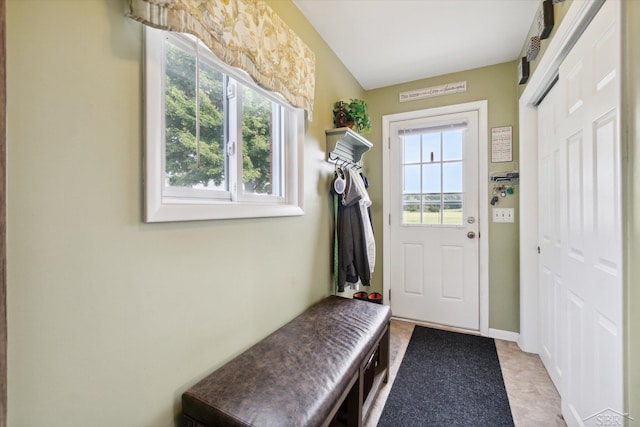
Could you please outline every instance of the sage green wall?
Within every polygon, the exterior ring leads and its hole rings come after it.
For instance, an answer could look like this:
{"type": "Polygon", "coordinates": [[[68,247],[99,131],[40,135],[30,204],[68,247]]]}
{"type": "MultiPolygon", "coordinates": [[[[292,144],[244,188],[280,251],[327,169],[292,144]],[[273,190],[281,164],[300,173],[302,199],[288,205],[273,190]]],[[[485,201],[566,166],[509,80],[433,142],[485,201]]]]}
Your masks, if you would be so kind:
{"type": "Polygon", "coordinates": [[[640,191],[640,43],[640,1],[624,1],[622,15],[627,18],[623,20],[623,61],[624,65],[623,102],[626,109],[623,120],[627,122],[626,129],[623,129],[623,146],[626,150],[626,157],[623,157],[623,212],[625,236],[624,251],[625,272],[624,279],[625,320],[626,392],[626,410],[634,420],[628,422],[629,427],[640,427],[640,262],[640,191]]]}
{"type": "Polygon", "coordinates": [[[302,312],[307,307],[330,293],[332,223],[327,194],[332,168],[325,161],[325,129],[332,126],[331,105],[340,96],[362,97],[364,91],[289,0],[269,2],[317,54],[315,115],[307,130],[305,149],[305,215],[300,217],[157,224],[142,224],[142,26],[124,16],[125,0],[7,0],[8,134],[8,409],[10,426],[173,426],[181,393],[203,376],[302,312]]]}
{"type": "MultiPolygon", "coordinates": [[[[379,247],[383,244],[382,239],[382,116],[398,113],[482,100],[488,100],[488,158],[490,162],[490,133],[492,127],[513,126],[513,161],[518,163],[518,130],[516,76],[516,61],[430,78],[369,91],[365,94],[373,123],[371,133],[367,135],[374,145],[371,151],[365,154],[366,172],[370,182],[369,190],[373,203],[373,212],[375,231],[379,247]],[[399,103],[399,93],[463,80],[467,80],[467,92],[401,103],[399,103]]],[[[515,207],[516,219],[513,224],[495,224],[489,221],[489,328],[519,332],[519,225],[518,216],[519,193],[517,187],[515,194],[500,201],[500,207],[515,207]]],[[[377,267],[374,274],[373,287],[380,291],[382,287],[382,251],[378,251],[377,267]]],[[[508,170],[513,164],[489,163],[489,172],[508,170]]],[[[490,195],[492,189],[486,176],[480,184],[488,186],[490,195]]],[[[488,221],[490,210],[482,213],[481,220],[488,221]]]]}

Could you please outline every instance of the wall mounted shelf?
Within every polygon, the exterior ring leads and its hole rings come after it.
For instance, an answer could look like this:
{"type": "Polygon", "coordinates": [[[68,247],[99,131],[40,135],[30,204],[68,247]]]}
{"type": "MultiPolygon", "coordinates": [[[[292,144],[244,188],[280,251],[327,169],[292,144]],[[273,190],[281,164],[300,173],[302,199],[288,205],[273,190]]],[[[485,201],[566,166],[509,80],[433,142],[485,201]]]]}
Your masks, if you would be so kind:
{"type": "Polygon", "coordinates": [[[361,135],[346,127],[332,129],[326,130],[326,147],[328,160],[333,161],[347,161],[353,163],[359,163],[364,153],[370,150],[373,144],[361,135]]]}

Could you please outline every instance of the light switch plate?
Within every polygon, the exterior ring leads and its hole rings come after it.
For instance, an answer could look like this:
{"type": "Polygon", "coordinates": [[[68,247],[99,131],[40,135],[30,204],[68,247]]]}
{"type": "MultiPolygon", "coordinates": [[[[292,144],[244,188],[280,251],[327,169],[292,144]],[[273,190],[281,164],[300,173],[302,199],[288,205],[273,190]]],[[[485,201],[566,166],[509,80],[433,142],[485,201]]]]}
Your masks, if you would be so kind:
{"type": "Polygon", "coordinates": [[[514,208],[493,208],[493,222],[498,223],[514,223],[514,208]]]}

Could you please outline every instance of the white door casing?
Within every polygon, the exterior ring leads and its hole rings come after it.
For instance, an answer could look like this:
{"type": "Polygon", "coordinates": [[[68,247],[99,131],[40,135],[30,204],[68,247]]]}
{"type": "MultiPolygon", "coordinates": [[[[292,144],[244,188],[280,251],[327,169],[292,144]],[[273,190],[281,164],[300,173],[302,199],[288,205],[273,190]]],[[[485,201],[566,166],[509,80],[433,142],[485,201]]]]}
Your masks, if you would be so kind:
{"type": "MultiPolygon", "coordinates": [[[[383,156],[384,194],[383,215],[390,220],[384,224],[384,290],[387,295],[392,288],[391,301],[394,316],[478,331],[483,335],[488,335],[488,279],[487,262],[480,262],[486,255],[486,239],[479,238],[488,227],[479,212],[487,212],[487,186],[478,184],[487,181],[486,101],[392,115],[383,117],[385,140],[389,142],[383,156]],[[440,221],[457,223],[446,225],[428,225],[402,224],[413,220],[403,209],[403,190],[407,190],[403,180],[408,169],[421,167],[424,175],[429,170],[440,170],[445,181],[446,168],[457,166],[445,162],[440,166],[437,161],[445,159],[438,152],[420,166],[404,165],[403,138],[396,137],[400,131],[416,134],[415,129],[440,128],[444,125],[458,124],[468,122],[467,140],[464,145],[464,212],[456,213],[454,218],[443,212],[440,221]],[[471,239],[466,233],[473,233],[471,239]]],[[[434,214],[424,211],[423,221],[431,222],[434,214]]],[[[404,138],[415,138],[410,135],[404,138]]]]}
{"type": "Polygon", "coordinates": [[[562,363],[562,344],[566,338],[562,336],[562,305],[564,300],[560,258],[561,254],[560,193],[563,175],[561,171],[561,146],[558,134],[560,122],[558,105],[560,90],[556,85],[547,95],[538,108],[539,130],[538,152],[539,178],[538,192],[539,208],[539,243],[540,247],[539,268],[540,292],[539,296],[540,318],[540,356],[556,388],[561,392],[562,363]]]}

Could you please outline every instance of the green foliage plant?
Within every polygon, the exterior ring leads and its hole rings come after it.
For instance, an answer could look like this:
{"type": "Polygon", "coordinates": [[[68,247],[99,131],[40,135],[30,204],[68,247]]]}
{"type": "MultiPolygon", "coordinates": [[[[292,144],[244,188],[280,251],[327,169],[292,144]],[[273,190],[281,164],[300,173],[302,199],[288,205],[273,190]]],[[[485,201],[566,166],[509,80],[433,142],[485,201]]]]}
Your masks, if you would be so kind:
{"type": "MultiPolygon", "coordinates": [[[[348,122],[353,122],[353,128],[357,133],[368,132],[371,130],[371,121],[368,112],[368,105],[363,99],[352,99],[348,103],[343,101],[343,111],[345,112],[348,122]]],[[[333,113],[334,115],[334,124],[336,124],[335,118],[339,111],[340,104],[341,100],[334,103],[333,113]]]]}

